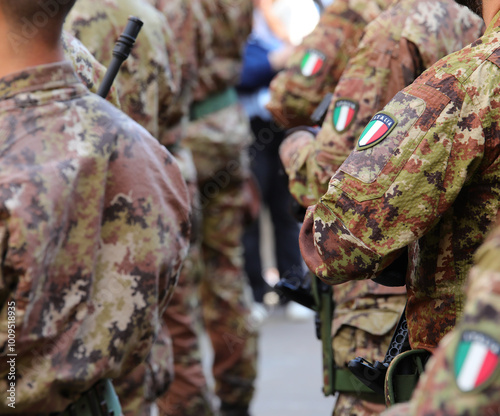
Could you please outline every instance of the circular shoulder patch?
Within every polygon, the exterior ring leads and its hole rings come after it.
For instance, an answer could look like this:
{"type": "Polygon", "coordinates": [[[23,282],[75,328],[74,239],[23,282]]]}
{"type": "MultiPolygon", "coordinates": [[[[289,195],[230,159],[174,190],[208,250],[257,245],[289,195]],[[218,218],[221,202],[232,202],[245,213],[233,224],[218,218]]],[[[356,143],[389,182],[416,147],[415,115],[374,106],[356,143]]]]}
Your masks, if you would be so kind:
{"type": "Polygon", "coordinates": [[[493,377],[492,377],[498,367],[500,355],[500,343],[482,332],[468,330],[463,332],[456,349],[454,360],[454,371],[457,387],[464,392],[470,392],[487,386],[493,377]]]}
{"type": "Polygon", "coordinates": [[[358,140],[357,146],[357,150],[363,150],[371,147],[381,142],[384,138],[388,136],[389,134],[397,124],[397,121],[394,116],[387,112],[378,112],[372,119],[365,128],[358,140]]]}
{"type": "Polygon", "coordinates": [[[308,49],[305,54],[301,62],[301,72],[303,76],[307,77],[312,76],[316,74],[320,71],[323,66],[325,59],[325,55],[319,51],[314,49],[308,49]]]}
{"type": "Polygon", "coordinates": [[[333,120],[333,126],[335,130],[339,133],[341,133],[348,130],[354,120],[355,120],[358,109],[358,103],[349,99],[340,98],[336,101],[334,105],[333,120]]]}

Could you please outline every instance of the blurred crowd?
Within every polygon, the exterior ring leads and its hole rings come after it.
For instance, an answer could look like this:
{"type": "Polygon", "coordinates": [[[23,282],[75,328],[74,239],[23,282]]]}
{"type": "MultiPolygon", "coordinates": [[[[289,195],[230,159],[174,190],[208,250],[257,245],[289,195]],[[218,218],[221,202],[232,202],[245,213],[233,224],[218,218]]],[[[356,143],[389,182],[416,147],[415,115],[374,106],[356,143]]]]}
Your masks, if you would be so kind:
{"type": "Polygon", "coordinates": [[[310,353],[322,355],[324,396],[336,395],[333,416],[491,415],[500,413],[500,334],[496,328],[500,311],[497,219],[500,205],[500,123],[500,0],[108,0],[2,0],[0,7],[0,240],[3,261],[0,270],[0,392],[0,413],[43,416],[249,416],[258,377],[259,331],[273,304],[283,306],[290,318],[314,321],[322,349],[310,353]],[[207,336],[213,355],[208,378],[204,368],[201,339],[207,336]]]}

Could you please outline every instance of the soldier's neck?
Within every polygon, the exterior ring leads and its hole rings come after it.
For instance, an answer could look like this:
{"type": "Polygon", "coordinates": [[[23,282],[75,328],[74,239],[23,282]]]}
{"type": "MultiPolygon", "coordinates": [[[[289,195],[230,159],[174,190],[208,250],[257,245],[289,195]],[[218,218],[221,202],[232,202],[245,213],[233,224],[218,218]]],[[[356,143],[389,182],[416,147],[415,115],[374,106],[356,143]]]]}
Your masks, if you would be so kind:
{"type": "Polygon", "coordinates": [[[61,61],[64,61],[64,52],[61,43],[55,46],[49,46],[35,42],[29,45],[23,45],[18,48],[13,47],[14,45],[5,38],[5,41],[0,41],[0,69],[0,79],[10,74],[21,71],[27,68],[61,61]]]}
{"type": "Polygon", "coordinates": [[[489,26],[495,16],[500,10],[500,0],[483,0],[483,18],[487,27],[489,26]]]}

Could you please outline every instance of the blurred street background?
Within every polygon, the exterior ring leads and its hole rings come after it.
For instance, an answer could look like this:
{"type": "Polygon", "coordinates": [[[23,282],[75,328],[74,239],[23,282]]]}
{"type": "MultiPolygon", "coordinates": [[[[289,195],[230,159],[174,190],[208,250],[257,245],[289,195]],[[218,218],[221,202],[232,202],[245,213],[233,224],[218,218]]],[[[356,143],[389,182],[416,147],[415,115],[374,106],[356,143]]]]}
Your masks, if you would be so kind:
{"type": "Polygon", "coordinates": [[[321,344],[316,338],[313,319],[298,321],[287,317],[283,307],[278,307],[272,311],[270,315],[261,328],[260,343],[260,356],[256,395],[251,410],[251,416],[329,416],[333,412],[334,396],[325,397],[322,392],[322,377],[321,344]]]}

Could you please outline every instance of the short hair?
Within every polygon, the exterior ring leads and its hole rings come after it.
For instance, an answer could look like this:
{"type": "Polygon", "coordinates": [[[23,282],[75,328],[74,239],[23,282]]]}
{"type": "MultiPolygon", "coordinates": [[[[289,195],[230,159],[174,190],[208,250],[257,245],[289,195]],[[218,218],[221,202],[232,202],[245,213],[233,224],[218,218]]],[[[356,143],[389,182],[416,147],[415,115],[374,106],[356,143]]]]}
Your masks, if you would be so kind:
{"type": "Polygon", "coordinates": [[[23,21],[28,21],[34,23],[46,21],[59,21],[62,23],[77,0],[0,0],[0,6],[4,14],[10,19],[14,25],[18,22],[23,21]]]}
{"type": "Polygon", "coordinates": [[[16,42],[22,44],[38,38],[51,43],[57,42],[60,38],[63,23],[67,15],[77,0],[0,0],[0,9],[3,13],[10,28],[11,32],[11,36],[18,36],[16,42]]]}

